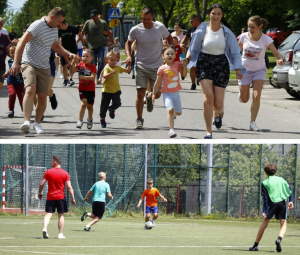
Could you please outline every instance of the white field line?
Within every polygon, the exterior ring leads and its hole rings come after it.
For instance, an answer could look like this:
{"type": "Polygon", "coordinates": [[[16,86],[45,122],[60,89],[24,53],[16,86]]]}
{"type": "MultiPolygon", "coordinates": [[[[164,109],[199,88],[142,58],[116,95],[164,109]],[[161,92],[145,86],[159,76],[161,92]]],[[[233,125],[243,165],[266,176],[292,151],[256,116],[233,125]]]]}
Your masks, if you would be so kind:
{"type": "MultiPolygon", "coordinates": [[[[204,237],[186,236],[148,236],[150,235],[142,236],[123,236],[119,235],[121,236],[101,236],[101,238],[123,238],[121,239],[128,238],[183,238],[206,239],[212,239],[210,238],[217,239],[222,239],[222,237],[204,237]]],[[[84,236],[66,236],[66,238],[88,238],[99,237],[99,235],[91,236],[92,235],[88,235],[84,236]]],[[[34,238],[32,237],[25,236],[23,237],[0,237],[0,240],[9,239],[13,239],[34,238]]],[[[51,238],[51,235],[49,238],[54,239],[58,239],[56,238],[51,238]]],[[[42,239],[41,235],[40,238],[42,239]]]]}
{"type": "MultiPolygon", "coordinates": [[[[61,253],[45,252],[29,251],[16,250],[0,249],[0,251],[11,252],[25,253],[36,254],[45,254],[60,255],[82,255],[82,253],[78,254],[74,253],[61,253]]],[[[84,254],[87,255],[89,254],[84,254]]]]}
{"type": "MultiPolygon", "coordinates": [[[[218,246],[200,246],[202,245],[196,246],[173,246],[175,245],[169,246],[132,246],[128,245],[130,246],[59,246],[60,249],[65,248],[249,248],[249,244],[248,246],[231,246],[227,245],[227,246],[222,245],[218,246]]],[[[33,245],[27,246],[3,246],[3,245],[0,247],[11,248],[57,248],[57,245],[49,246],[31,246],[33,245]]],[[[281,246],[284,248],[300,248],[300,246],[281,246]]],[[[263,248],[274,248],[274,245],[270,246],[265,246],[261,245],[258,247],[263,248]]]]}

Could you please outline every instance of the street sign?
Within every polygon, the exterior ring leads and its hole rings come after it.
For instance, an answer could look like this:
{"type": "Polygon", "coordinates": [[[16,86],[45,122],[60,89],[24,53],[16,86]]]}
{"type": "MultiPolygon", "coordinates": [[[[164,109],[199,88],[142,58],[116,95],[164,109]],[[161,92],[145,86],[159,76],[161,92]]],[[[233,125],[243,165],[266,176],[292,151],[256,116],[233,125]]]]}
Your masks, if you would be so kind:
{"type": "Polygon", "coordinates": [[[119,9],[111,8],[110,9],[108,17],[110,19],[119,19],[120,17],[120,11],[119,9]]]}
{"type": "Polygon", "coordinates": [[[117,19],[111,19],[111,21],[109,23],[109,27],[114,27],[119,25],[119,20],[117,19]]]}
{"type": "Polygon", "coordinates": [[[112,7],[115,9],[117,6],[119,2],[119,0],[111,0],[112,7]]]}

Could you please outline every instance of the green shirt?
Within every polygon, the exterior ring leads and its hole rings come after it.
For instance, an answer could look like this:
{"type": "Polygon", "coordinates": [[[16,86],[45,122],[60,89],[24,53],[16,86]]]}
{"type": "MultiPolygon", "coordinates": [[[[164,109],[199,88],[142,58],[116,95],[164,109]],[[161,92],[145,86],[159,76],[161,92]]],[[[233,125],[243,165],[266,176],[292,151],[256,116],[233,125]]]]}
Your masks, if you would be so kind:
{"type": "Polygon", "coordinates": [[[95,22],[91,19],[85,22],[83,29],[83,31],[87,33],[87,37],[88,45],[87,45],[89,49],[94,49],[98,48],[103,45],[106,45],[106,40],[103,34],[104,31],[109,31],[109,28],[106,22],[105,21],[100,19],[96,22],[95,22]]]}
{"type": "Polygon", "coordinates": [[[291,194],[288,183],[282,178],[277,176],[269,176],[269,178],[264,181],[263,182],[264,187],[265,187],[272,202],[277,203],[282,201],[288,198],[291,194]]]}
{"type": "Polygon", "coordinates": [[[91,191],[94,193],[93,202],[96,201],[105,202],[106,200],[106,193],[110,192],[110,186],[107,182],[103,181],[99,181],[95,183],[90,190],[91,191]]]}

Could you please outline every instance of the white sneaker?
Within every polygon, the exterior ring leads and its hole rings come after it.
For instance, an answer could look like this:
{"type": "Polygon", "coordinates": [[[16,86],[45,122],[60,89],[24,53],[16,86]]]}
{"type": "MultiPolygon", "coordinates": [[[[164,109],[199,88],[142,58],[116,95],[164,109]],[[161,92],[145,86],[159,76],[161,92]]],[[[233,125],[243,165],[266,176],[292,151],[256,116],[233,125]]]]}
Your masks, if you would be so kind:
{"type": "Polygon", "coordinates": [[[35,123],[34,122],[33,127],[37,134],[44,134],[45,133],[43,129],[42,128],[40,123],[35,123]]]}
{"type": "Polygon", "coordinates": [[[238,96],[239,102],[243,103],[242,102],[242,101],[240,97],[240,93],[241,94],[239,91],[238,96]]]}
{"type": "Polygon", "coordinates": [[[250,123],[250,128],[248,128],[252,131],[260,131],[260,130],[256,125],[255,121],[251,122],[250,123]]]}
{"type": "Polygon", "coordinates": [[[170,138],[175,138],[177,135],[175,131],[170,131],[168,134],[170,138]]]}
{"type": "Polygon", "coordinates": [[[21,130],[24,134],[28,134],[30,131],[30,121],[25,121],[21,126],[20,128],[21,130]]]}
{"type": "Polygon", "coordinates": [[[58,239],[65,239],[66,237],[61,233],[62,234],[58,234],[58,239]]]}
{"type": "Polygon", "coordinates": [[[63,74],[60,74],[60,79],[64,79],[64,78],[63,74]]]}
{"type": "Polygon", "coordinates": [[[77,128],[81,129],[83,125],[83,121],[79,120],[78,121],[76,125],[77,128]]]}

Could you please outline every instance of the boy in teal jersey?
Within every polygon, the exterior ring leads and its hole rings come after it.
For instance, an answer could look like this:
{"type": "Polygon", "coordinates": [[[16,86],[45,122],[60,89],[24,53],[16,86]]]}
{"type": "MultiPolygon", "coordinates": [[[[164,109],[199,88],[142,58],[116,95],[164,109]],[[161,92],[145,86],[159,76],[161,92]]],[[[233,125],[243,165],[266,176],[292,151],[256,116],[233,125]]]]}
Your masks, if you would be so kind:
{"type": "Polygon", "coordinates": [[[81,221],[84,221],[85,218],[88,217],[92,218],[93,220],[85,226],[84,230],[87,231],[91,231],[91,226],[98,222],[103,216],[105,209],[106,193],[110,199],[114,199],[111,193],[109,184],[106,181],[106,174],[103,172],[99,172],[98,175],[99,181],[94,184],[91,189],[87,192],[86,196],[83,200],[84,202],[88,200],[89,195],[93,192],[94,194],[92,208],[92,213],[88,213],[86,210],[81,217],[81,221]]]}
{"type": "Polygon", "coordinates": [[[268,178],[263,182],[261,187],[263,199],[263,221],[257,234],[254,246],[249,248],[250,251],[258,251],[258,245],[270,220],[275,215],[276,219],[280,219],[280,230],[278,238],[275,242],[276,246],[276,251],[281,253],[281,241],[284,236],[286,232],[287,225],[286,221],[287,215],[286,201],[288,197],[289,199],[288,208],[290,211],[293,207],[293,202],[292,189],[284,179],[278,176],[274,176],[277,170],[276,166],[273,164],[268,164],[264,169],[265,172],[268,178]]]}

